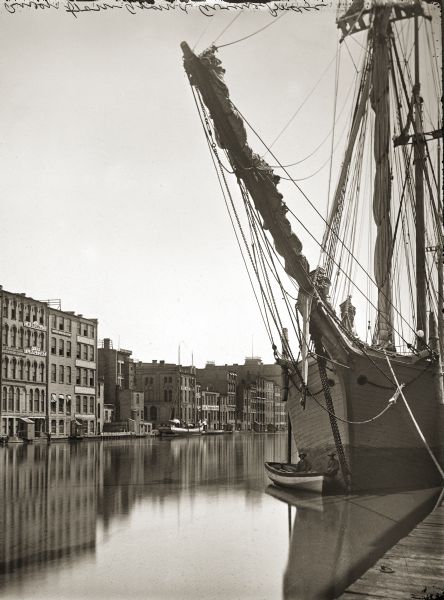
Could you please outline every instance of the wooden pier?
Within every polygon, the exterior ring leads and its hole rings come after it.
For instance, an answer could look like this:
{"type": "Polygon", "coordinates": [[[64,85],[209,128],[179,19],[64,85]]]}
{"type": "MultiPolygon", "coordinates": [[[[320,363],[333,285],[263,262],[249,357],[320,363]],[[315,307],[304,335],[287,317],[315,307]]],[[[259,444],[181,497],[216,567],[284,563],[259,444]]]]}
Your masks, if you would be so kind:
{"type": "Polygon", "coordinates": [[[443,499],[441,494],[439,506],[407,535],[402,539],[379,560],[360,578],[355,582],[340,596],[340,600],[358,600],[383,598],[388,600],[397,599],[409,600],[414,599],[444,598],[444,510],[443,499]]]}

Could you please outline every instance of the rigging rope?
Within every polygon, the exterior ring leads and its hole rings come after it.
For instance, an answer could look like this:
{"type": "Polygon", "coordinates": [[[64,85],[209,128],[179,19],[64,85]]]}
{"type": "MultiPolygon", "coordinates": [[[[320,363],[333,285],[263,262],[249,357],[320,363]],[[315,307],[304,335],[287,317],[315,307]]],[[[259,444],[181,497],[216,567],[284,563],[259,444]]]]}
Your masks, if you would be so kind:
{"type": "Polygon", "coordinates": [[[221,45],[217,46],[218,49],[232,45],[240,42],[250,38],[269,27],[281,19],[285,14],[285,12],[282,13],[282,14],[266,25],[254,32],[237,40],[221,45]]]}

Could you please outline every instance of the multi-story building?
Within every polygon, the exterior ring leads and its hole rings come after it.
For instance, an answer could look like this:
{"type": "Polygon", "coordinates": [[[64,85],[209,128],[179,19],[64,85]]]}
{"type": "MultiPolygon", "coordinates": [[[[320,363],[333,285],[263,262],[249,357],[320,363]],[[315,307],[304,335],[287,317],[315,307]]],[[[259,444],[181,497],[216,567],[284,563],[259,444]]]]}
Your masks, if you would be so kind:
{"type": "Polygon", "coordinates": [[[217,391],[201,390],[201,419],[206,421],[207,429],[213,430],[218,429],[222,429],[221,400],[221,396],[217,391]]]}
{"type": "Polygon", "coordinates": [[[25,424],[34,423],[34,430],[28,435],[41,437],[46,430],[47,412],[47,326],[48,306],[25,295],[7,292],[0,285],[1,319],[1,342],[0,346],[1,362],[1,403],[0,407],[1,419],[1,434],[14,438],[18,436],[24,437],[28,429],[25,424]]]}
{"type": "Polygon", "coordinates": [[[112,342],[108,337],[103,340],[102,346],[98,348],[98,371],[99,377],[104,381],[104,403],[114,407],[114,420],[121,421],[119,399],[119,395],[122,390],[136,390],[135,377],[134,362],[131,356],[133,351],[122,349],[114,349],[112,342]]]}
{"type": "Polygon", "coordinates": [[[119,392],[120,416],[121,421],[126,421],[127,431],[133,432],[138,435],[143,435],[149,432],[151,428],[151,424],[144,421],[144,393],[132,390],[123,390],[119,392]]]}
{"type": "Polygon", "coordinates": [[[47,302],[36,300],[25,295],[7,292],[0,287],[1,313],[1,332],[2,338],[0,347],[2,367],[0,379],[2,392],[1,411],[1,433],[10,437],[17,436],[30,439],[44,437],[48,434],[54,439],[67,437],[80,432],[84,435],[95,434],[96,390],[95,358],[97,345],[97,319],[91,319],[55,308],[47,302]]]}
{"type": "Polygon", "coordinates": [[[137,362],[135,366],[137,388],[144,391],[145,419],[153,423],[153,427],[165,422],[172,418],[178,418],[187,422],[196,422],[199,417],[199,408],[196,401],[196,370],[194,366],[185,366],[154,360],[150,363],[137,362]]]}
{"type": "Polygon", "coordinates": [[[205,369],[196,369],[196,376],[203,389],[218,392],[221,396],[221,409],[223,426],[227,429],[234,429],[236,424],[236,388],[237,374],[233,367],[228,365],[216,365],[211,361],[206,363],[205,369]]]}

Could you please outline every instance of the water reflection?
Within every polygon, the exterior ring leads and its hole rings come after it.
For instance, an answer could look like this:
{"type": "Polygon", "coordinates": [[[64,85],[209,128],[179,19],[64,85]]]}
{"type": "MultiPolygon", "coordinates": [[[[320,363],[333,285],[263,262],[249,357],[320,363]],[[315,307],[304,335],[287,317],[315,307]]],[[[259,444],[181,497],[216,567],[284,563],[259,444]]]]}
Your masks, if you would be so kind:
{"type": "Polygon", "coordinates": [[[290,546],[283,586],[284,598],[295,600],[335,598],[364,573],[390,548],[407,533],[434,508],[441,492],[439,488],[391,493],[381,495],[367,494],[344,496],[311,496],[282,491],[273,486],[268,486],[267,493],[286,503],[289,511],[289,530],[290,546]]]}
{"type": "Polygon", "coordinates": [[[123,441],[41,445],[12,445],[0,449],[0,588],[7,598],[151,598],[283,598],[332,598],[362,572],[370,557],[379,555],[410,526],[429,511],[437,495],[433,490],[394,495],[317,498],[286,496],[269,486],[263,467],[264,460],[282,460],[285,456],[286,435],[236,434],[218,437],[188,439],[123,441]],[[288,506],[291,512],[291,536],[288,542],[288,506]]]}

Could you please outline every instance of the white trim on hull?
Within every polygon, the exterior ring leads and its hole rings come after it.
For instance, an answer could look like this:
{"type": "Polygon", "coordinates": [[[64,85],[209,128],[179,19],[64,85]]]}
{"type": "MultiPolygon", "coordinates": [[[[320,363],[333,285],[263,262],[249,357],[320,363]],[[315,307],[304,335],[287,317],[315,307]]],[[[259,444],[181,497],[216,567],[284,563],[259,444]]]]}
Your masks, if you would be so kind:
{"type": "MultiPolygon", "coordinates": [[[[284,473],[285,472],[279,473],[278,463],[265,463],[265,468],[268,476],[273,483],[278,486],[288,488],[295,490],[307,491],[317,493],[323,493],[324,475],[319,473],[307,474],[294,472],[284,473]]],[[[295,465],[288,465],[288,467],[295,467],[295,465]]]]}

